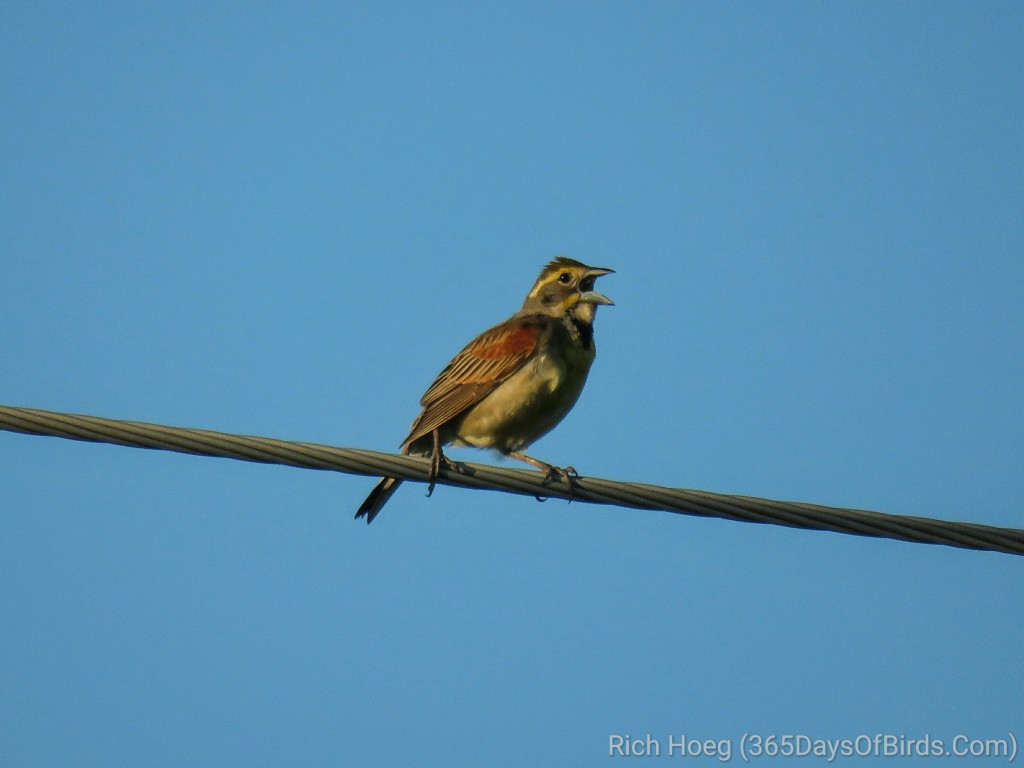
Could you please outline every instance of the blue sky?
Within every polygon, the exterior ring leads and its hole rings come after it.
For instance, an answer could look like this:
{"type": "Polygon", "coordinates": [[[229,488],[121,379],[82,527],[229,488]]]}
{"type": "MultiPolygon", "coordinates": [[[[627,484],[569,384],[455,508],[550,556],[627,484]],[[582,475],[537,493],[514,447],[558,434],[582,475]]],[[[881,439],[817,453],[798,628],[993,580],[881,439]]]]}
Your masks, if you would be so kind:
{"type": "MultiPolygon", "coordinates": [[[[1024,309],[1024,9],[1019,3],[649,3],[503,4],[10,4],[0,9],[0,318],[0,403],[384,450],[397,448],[432,377],[468,339],[516,310],[540,267],[557,253],[617,270],[599,286],[617,302],[597,319],[598,358],[577,409],[531,453],[588,475],[1020,527],[1024,476],[1024,309]]],[[[609,735],[739,740],[744,733],[854,739],[861,734],[1020,739],[1024,661],[1023,564],[1009,556],[451,489],[405,485],[371,527],[351,520],[372,479],[0,433],[0,762],[17,766],[487,765],[609,765],[609,735]]]]}

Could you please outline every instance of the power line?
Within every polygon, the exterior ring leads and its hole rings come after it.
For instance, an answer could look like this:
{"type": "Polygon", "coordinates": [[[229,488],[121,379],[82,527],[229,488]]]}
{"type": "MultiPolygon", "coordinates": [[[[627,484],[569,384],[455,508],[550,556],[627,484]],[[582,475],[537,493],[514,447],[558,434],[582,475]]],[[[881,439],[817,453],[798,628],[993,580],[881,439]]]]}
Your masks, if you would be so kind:
{"type": "MultiPolygon", "coordinates": [[[[1024,530],[842,508],[583,477],[575,480],[571,500],[791,527],[1024,555],[1024,530]]],[[[121,420],[0,405],[0,429],[14,432],[112,444],[372,476],[389,476],[416,482],[426,482],[430,463],[427,459],[363,450],[121,420]]],[[[546,481],[540,472],[474,464],[461,464],[462,471],[440,470],[439,484],[533,496],[570,498],[562,483],[546,481]]]]}

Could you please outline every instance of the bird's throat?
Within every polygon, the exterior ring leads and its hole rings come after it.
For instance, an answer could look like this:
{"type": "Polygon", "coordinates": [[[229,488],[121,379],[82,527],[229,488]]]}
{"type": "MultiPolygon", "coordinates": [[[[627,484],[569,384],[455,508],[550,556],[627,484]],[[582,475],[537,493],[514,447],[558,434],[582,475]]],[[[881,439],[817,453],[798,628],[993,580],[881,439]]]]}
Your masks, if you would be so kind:
{"type": "Polygon", "coordinates": [[[579,339],[583,349],[588,350],[592,348],[594,332],[592,321],[588,322],[574,315],[569,316],[572,327],[579,339]]]}

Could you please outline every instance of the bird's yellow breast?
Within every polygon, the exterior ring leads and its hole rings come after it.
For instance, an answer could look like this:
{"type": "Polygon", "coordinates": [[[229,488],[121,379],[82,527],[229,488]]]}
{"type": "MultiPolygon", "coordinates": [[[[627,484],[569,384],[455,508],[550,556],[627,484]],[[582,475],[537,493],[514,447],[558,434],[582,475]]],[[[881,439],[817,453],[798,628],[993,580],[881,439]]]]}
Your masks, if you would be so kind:
{"type": "Polygon", "coordinates": [[[456,429],[456,443],[508,452],[522,450],[544,435],[560,422],[573,406],[581,393],[594,358],[594,348],[584,349],[572,345],[556,354],[541,352],[467,412],[456,429]]]}

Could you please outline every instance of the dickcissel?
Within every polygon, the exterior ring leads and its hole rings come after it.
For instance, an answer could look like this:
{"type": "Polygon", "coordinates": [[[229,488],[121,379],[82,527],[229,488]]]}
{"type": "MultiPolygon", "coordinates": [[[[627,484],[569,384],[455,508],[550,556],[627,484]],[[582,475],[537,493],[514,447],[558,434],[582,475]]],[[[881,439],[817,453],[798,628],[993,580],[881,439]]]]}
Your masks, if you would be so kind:
{"type": "MultiPolygon", "coordinates": [[[[496,450],[503,455],[522,460],[571,485],[572,467],[562,469],[525,455],[522,451],[557,425],[577,402],[595,356],[593,324],[598,305],[613,305],[609,298],[594,290],[596,278],[614,270],[591,267],[569,258],[559,256],[544,267],[518,313],[476,337],[445,367],[419,401],[423,407],[400,449],[404,455],[431,455],[430,490],[444,459],[442,445],[467,446],[496,450]]],[[[383,477],[355,514],[370,523],[399,486],[402,480],[383,477]]]]}

